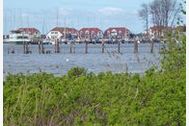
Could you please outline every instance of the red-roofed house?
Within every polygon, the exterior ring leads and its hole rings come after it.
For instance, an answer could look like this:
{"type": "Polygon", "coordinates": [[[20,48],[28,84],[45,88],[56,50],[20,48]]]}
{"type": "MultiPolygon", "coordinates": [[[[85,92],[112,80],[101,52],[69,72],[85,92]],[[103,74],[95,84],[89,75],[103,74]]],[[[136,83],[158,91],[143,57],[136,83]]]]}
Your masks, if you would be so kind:
{"type": "Polygon", "coordinates": [[[60,27],[56,27],[51,30],[50,31],[47,35],[47,38],[53,41],[56,40],[61,40],[61,41],[68,38],[69,34],[70,34],[76,38],[78,37],[78,31],[74,28],[60,27]]]}
{"type": "Polygon", "coordinates": [[[26,33],[30,35],[36,35],[40,34],[39,30],[35,28],[20,28],[17,30],[25,33],[26,33]]]}
{"type": "Polygon", "coordinates": [[[103,34],[102,30],[101,30],[98,28],[83,28],[79,30],[79,36],[81,40],[86,40],[84,39],[91,40],[93,40],[91,41],[98,39],[103,38],[103,34]]]}
{"type": "Polygon", "coordinates": [[[124,27],[110,27],[112,28],[107,28],[109,29],[105,30],[104,34],[104,38],[108,39],[117,37],[119,39],[123,39],[124,40],[129,38],[130,33],[129,29],[128,29],[124,27]]]}
{"type": "Polygon", "coordinates": [[[150,27],[149,32],[150,36],[154,38],[159,38],[164,36],[167,31],[170,31],[174,29],[170,27],[160,26],[152,26],[154,27],[150,27]]]}
{"type": "Polygon", "coordinates": [[[19,28],[16,30],[22,33],[27,34],[30,40],[31,40],[36,37],[40,37],[41,35],[39,30],[35,28],[19,28]]]}

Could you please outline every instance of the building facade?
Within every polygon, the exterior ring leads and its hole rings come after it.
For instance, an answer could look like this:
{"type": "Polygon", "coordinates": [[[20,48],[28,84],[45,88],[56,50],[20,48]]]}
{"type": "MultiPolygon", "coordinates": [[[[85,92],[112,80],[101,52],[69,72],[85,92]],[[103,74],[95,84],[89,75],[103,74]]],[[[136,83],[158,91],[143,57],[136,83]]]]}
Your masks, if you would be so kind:
{"type": "Polygon", "coordinates": [[[58,40],[63,41],[65,41],[71,39],[78,39],[79,33],[78,35],[78,31],[74,28],[60,27],[56,27],[52,29],[52,31],[51,29],[47,35],[47,39],[48,39],[52,41],[58,40]]]}
{"type": "Polygon", "coordinates": [[[28,34],[30,40],[31,38],[31,40],[36,37],[40,37],[41,35],[39,30],[35,28],[20,28],[16,30],[19,31],[24,34],[28,34]]]}
{"type": "Polygon", "coordinates": [[[151,38],[158,39],[159,39],[165,36],[166,32],[171,31],[174,29],[172,27],[158,26],[152,26],[154,27],[150,27],[149,32],[148,32],[151,38]]]}
{"type": "Polygon", "coordinates": [[[124,27],[112,27],[108,28],[107,30],[105,30],[104,34],[104,38],[107,39],[116,39],[127,40],[129,38],[130,34],[130,30],[124,27]]]}
{"type": "Polygon", "coordinates": [[[103,33],[101,29],[97,28],[83,28],[79,30],[79,37],[81,41],[84,40],[92,41],[96,41],[102,38],[103,38],[103,33]]]}

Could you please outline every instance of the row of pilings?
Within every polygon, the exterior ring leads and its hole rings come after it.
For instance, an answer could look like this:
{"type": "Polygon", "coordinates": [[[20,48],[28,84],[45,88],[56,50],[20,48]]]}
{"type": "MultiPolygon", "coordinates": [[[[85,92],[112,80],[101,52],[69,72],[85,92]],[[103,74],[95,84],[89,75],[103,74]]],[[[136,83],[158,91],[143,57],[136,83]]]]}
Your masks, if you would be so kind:
{"type": "MultiPolygon", "coordinates": [[[[41,41],[36,42],[38,43],[38,50],[39,54],[48,54],[52,53],[51,51],[47,50],[45,50],[44,43],[41,41]]],[[[23,50],[24,54],[30,54],[33,52],[30,50],[29,43],[30,42],[23,42],[23,50]]],[[[54,53],[58,53],[62,52],[60,50],[60,43],[61,45],[60,41],[56,40],[54,44],[54,53]]],[[[70,45],[69,48],[70,48],[69,51],[71,53],[75,53],[76,43],[75,41],[70,41],[69,44],[70,45]]],[[[133,42],[134,46],[134,53],[138,53],[139,51],[138,52],[139,46],[139,41],[134,40],[133,42]]],[[[117,52],[120,53],[121,53],[121,41],[118,40],[116,41],[117,45],[117,52]]],[[[105,53],[105,45],[107,43],[103,40],[102,39],[101,46],[101,52],[104,53],[105,53]]],[[[89,41],[84,40],[86,41],[84,41],[85,45],[85,51],[84,51],[86,55],[88,53],[88,49],[89,41]]],[[[151,45],[150,52],[153,53],[154,51],[154,41],[150,41],[151,45]]],[[[13,51],[12,49],[11,53],[15,53],[14,49],[13,51]]],[[[7,52],[10,53],[10,52],[11,51],[7,52]]]]}

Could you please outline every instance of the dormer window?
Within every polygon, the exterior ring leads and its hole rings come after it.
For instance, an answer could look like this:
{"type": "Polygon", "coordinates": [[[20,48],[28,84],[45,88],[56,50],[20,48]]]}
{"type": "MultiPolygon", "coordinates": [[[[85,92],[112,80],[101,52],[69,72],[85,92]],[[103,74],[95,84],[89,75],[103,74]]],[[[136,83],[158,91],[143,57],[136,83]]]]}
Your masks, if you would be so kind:
{"type": "Polygon", "coordinates": [[[87,30],[86,29],[85,34],[89,34],[89,31],[87,30]]]}

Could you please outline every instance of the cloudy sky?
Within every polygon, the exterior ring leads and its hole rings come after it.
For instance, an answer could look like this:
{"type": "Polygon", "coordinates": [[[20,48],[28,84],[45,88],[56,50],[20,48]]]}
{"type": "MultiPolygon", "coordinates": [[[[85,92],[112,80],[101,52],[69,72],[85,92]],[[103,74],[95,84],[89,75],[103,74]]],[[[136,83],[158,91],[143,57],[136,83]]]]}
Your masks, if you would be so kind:
{"type": "Polygon", "coordinates": [[[75,27],[75,28],[79,29],[83,27],[98,27],[104,30],[109,27],[117,26],[121,26],[128,27],[131,31],[136,33],[144,31],[144,27],[143,23],[138,16],[137,10],[138,11],[142,3],[148,3],[153,0],[16,0],[18,1],[12,0],[4,0],[4,33],[9,33],[10,29],[14,29],[20,27],[35,27],[39,29],[43,33],[47,32],[54,27],[58,25],[59,26],[75,27]]]}

